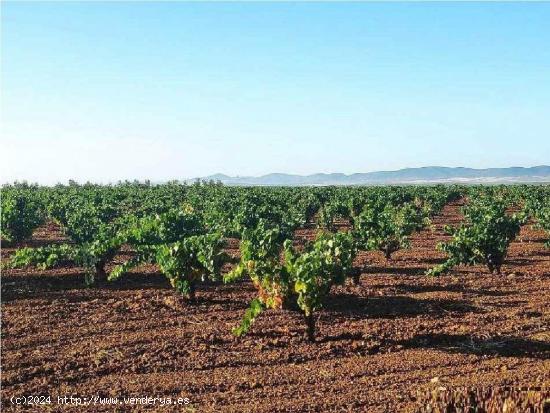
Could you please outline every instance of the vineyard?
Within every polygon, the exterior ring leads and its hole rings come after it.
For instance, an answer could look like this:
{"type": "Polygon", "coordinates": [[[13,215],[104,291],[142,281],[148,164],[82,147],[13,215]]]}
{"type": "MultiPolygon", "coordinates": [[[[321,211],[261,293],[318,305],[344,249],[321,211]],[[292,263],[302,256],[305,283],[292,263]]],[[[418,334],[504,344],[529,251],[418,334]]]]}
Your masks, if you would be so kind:
{"type": "Polygon", "coordinates": [[[191,398],[194,411],[412,411],[425,396],[418,393],[448,386],[550,386],[550,313],[547,308],[550,291],[550,187],[545,185],[478,186],[284,187],[229,187],[213,182],[152,184],[128,182],[110,186],[69,184],[47,187],[19,184],[2,187],[2,399],[28,394],[179,395],[191,398]]]}

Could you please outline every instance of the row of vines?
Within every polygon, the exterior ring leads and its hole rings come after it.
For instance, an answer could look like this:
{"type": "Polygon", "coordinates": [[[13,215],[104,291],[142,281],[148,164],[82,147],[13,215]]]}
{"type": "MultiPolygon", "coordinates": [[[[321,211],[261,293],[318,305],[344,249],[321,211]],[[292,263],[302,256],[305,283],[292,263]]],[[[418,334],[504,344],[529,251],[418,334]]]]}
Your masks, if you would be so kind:
{"type": "Polygon", "coordinates": [[[86,282],[90,286],[115,281],[135,267],[145,263],[156,264],[177,292],[192,302],[202,282],[235,282],[244,278],[251,280],[257,292],[234,335],[245,334],[262,311],[281,308],[295,309],[304,317],[308,339],[315,340],[315,312],[319,310],[335,285],[342,284],[349,278],[354,284],[359,281],[361,270],[353,265],[357,253],[362,250],[378,250],[389,260],[396,251],[409,246],[411,233],[431,226],[431,220],[449,202],[462,198],[467,201],[463,211],[465,219],[459,226],[445,228],[451,238],[438,246],[447,256],[446,261],[428,270],[427,275],[436,276],[451,271],[454,266],[484,264],[490,272],[500,273],[509,244],[518,235],[521,225],[531,222],[550,233],[550,186],[442,186],[332,187],[228,187],[210,181],[187,185],[175,182],[159,185],[126,182],[110,186],[70,184],[66,186],[44,187],[25,184],[5,185],[1,192],[1,238],[4,246],[20,246],[44,222],[53,221],[61,227],[66,237],[66,242],[31,248],[19,248],[1,263],[3,267],[18,268],[33,266],[44,269],[71,263],[85,268],[86,282]],[[318,228],[316,239],[302,243],[296,242],[293,235],[297,229],[312,225],[318,228]],[[132,250],[131,259],[116,266],[108,266],[122,247],[132,250]],[[239,239],[240,259],[227,254],[227,241],[232,238],[239,239]],[[338,222],[347,222],[346,230],[339,230],[338,222]],[[231,264],[231,271],[221,272],[226,263],[231,264]]]}

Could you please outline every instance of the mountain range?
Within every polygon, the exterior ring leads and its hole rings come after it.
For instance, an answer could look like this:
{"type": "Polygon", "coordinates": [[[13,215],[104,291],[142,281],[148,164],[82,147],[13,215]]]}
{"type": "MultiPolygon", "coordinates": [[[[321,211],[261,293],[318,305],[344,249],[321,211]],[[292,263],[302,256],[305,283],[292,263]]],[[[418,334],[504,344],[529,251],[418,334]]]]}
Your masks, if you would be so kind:
{"type": "Polygon", "coordinates": [[[280,173],[273,173],[257,177],[246,176],[242,177],[238,176],[234,177],[223,174],[219,174],[188,180],[189,183],[198,180],[212,180],[221,182],[227,185],[254,186],[314,186],[337,185],[367,185],[400,184],[459,183],[471,184],[480,183],[488,184],[507,183],[550,183],[550,166],[544,166],[530,167],[516,167],[477,169],[461,167],[450,167],[432,166],[416,168],[407,168],[394,171],[381,171],[375,172],[347,174],[339,173],[320,173],[309,175],[299,175],[280,173]]]}

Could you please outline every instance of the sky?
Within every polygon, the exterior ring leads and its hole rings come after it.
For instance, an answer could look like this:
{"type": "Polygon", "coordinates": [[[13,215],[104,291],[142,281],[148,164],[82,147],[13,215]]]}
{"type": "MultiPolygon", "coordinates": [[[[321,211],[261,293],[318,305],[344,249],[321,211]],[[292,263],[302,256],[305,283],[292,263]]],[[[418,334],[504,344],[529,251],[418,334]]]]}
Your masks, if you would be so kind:
{"type": "Polygon", "coordinates": [[[24,180],[49,184],[68,180],[106,182],[129,179],[158,181],[199,177],[217,173],[245,176],[278,172],[304,174],[323,172],[354,173],[433,165],[487,167],[550,165],[550,3],[272,3],[21,2],[1,2],[1,90],[0,181],[24,180]]]}

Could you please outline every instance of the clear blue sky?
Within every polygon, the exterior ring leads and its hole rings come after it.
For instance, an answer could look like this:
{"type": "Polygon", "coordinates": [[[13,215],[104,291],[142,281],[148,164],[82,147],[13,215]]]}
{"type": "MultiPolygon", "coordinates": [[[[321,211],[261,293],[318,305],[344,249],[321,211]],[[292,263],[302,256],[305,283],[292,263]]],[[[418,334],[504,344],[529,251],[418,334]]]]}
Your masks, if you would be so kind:
{"type": "Polygon", "coordinates": [[[550,164],[550,3],[169,3],[2,3],[2,125],[0,165],[2,182],[20,179],[50,183],[70,179],[100,181],[149,178],[155,180],[195,177],[219,172],[234,175],[258,175],[273,172],[301,173],[332,172],[352,173],[431,165],[483,167],[528,166],[550,164]]]}

